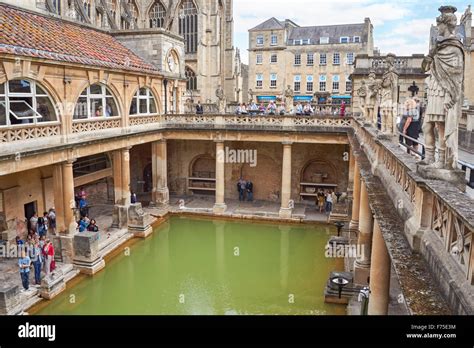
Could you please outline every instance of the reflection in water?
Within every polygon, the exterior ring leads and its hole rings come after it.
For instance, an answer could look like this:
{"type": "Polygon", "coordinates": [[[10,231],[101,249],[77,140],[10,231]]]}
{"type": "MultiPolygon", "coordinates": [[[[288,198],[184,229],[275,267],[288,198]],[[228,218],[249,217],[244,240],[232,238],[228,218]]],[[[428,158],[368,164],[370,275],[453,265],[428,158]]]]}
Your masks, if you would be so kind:
{"type": "Polygon", "coordinates": [[[325,258],[324,247],[334,228],[329,229],[303,225],[279,225],[204,220],[173,217],[167,222],[159,226],[150,238],[133,244],[130,248],[130,256],[121,254],[108,262],[106,268],[94,277],[87,278],[74,287],[69,288],[43,308],[37,314],[176,314],[180,315],[199,314],[300,314],[304,315],[323,314],[345,314],[345,306],[324,304],[324,289],[330,270],[342,270],[342,262],[325,258]],[[68,297],[73,293],[76,297],[76,303],[71,304],[68,297]],[[289,293],[294,295],[294,303],[288,300],[289,293]],[[234,247],[239,247],[239,255],[234,254],[234,247]]]}

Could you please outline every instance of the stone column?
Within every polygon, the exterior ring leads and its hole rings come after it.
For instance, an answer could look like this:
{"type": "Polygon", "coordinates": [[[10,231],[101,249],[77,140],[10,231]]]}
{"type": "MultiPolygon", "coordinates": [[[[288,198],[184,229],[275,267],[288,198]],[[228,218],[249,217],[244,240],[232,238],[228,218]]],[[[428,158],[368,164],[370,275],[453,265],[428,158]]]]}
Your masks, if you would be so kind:
{"type": "Polygon", "coordinates": [[[371,293],[369,298],[368,315],[387,315],[388,311],[390,284],[391,260],[377,220],[375,220],[374,223],[371,260],[372,259],[370,274],[370,287],[371,293]]]}
{"type": "Polygon", "coordinates": [[[66,229],[64,214],[65,210],[63,187],[62,164],[55,164],[53,168],[53,182],[54,200],[54,204],[56,215],[56,227],[58,232],[64,232],[66,229]]]}
{"type": "Polygon", "coordinates": [[[64,215],[64,224],[67,234],[70,235],[74,234],[76,231],[76,223],[74,213],[75,204],[74,193],[74,185],[73,168],[73,164],[74,160],[70,160],[62,164],[63,193],[64,215]]]}
{"type": "Polygon", "coordinates": [[[367,188],[366,184],[361,180],[361,185],[359,213],[358,255],[354,267],[354,282],[357,284],[366,285],[368,280],[371,261],[371,246],[373,226],[373,216],[369,204],[367,188]]]}
{"type": "Polygon", "coordinates": [[[130,148],[123,148],[125,149],[118,150],[113,153],[113,168],[114,186],[115,204],[126,206],[130,206],[130,154],[129,152],[130,148]]]}
{"type": "Polygon", "coordinates": [[[225,203],[225,168],[224,145],[224,141],[216,141],[216,199],[215,204],[213,209],[215,214],[223,214],[226,210],[227,207],[225,203]]]}
{"type": "Polygon", "coordinates": [[[352,204],[352,215],[351,220],[349,226],[349,231],[358,233],[359,224],[360,202],[360,187],[361,183],[360,178],[360,171],[357,162],[355,162],[354,169],[353,191],[352,204]]]}
{"type": "Polygon", "coordinates": [[[169,201],[169,191],[167,181],[167,143],[166,139],[158,141],[151,144],[152,148],[152,173],[153,181],[152,198],[152,202],[160,206],[164,206],[168,205],[169,201]]]}
{"type": "Polygon", "coordinates": [[[291,218],[292,214],[293,207],[290,203],[291,197],[291,183],[292,147],[292,143],[288,142],[283,142],[283,152],[282,175],[281,202],[281,206],[279,214],[280,218],[291,218]]]}

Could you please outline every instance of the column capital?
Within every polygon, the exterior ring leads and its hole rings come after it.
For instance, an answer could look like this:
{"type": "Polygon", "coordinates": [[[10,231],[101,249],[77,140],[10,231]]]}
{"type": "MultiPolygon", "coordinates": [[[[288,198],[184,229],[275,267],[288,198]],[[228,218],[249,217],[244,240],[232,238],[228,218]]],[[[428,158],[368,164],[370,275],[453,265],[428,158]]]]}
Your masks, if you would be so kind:
{"type": "Polygon", "coordinates": [[[73,159],[69,159],[62,163],[68,165],[73,165],[74,161],[75,163],[77,159],[75,158],[71,158],[73,159]]]}
{"type": "Polygon", "coordinates": [[[291,141],[284,141],[281,143],[285,146],[289,146],[293,145],[293,142],[291,141]]]}
{"type": "Polygon", "coordinates": [[[225,142],[225,140],[219,139],[214,139],[214,142],[217,144],[224,144],[225,142]]]}

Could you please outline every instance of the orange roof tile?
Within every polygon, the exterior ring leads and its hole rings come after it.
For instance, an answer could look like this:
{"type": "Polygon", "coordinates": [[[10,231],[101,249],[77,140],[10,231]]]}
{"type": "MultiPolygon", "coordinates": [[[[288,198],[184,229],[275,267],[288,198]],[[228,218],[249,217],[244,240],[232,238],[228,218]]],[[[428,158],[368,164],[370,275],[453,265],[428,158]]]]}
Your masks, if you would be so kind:
{"type": "Polygon", "coordinates": [[[110,35],[100,31],[49,16],[37,14],[4,4],[0,4],[0,53],[6,53],[25,56],[42,58],[54,60],[115,69],[120,69],[151,74],[160,74],[158,69],[135,54],[110,35]]]}

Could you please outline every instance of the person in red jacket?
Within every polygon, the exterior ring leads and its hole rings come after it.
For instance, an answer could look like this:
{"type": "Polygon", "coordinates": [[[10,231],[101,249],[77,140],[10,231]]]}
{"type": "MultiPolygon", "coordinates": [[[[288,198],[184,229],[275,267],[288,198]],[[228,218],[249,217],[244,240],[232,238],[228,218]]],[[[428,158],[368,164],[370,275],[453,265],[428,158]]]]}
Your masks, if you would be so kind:
{"type": "Polygon", "coordinates": [[[44,248],[44,252],[46,260],[45,264],[45,268],[46,276],[49,276],[52,271],[54,271],[55,266],[54,261],[54,249],[53,245],[49,239],[47,239],[44,248]]]}
{"type": "Polygon", "coordinates": [[[341,117],[345,117],[345,112],[346,106],[344,101],[343,100],[341,106],[340,111],[340,115],[341,117]]]}

